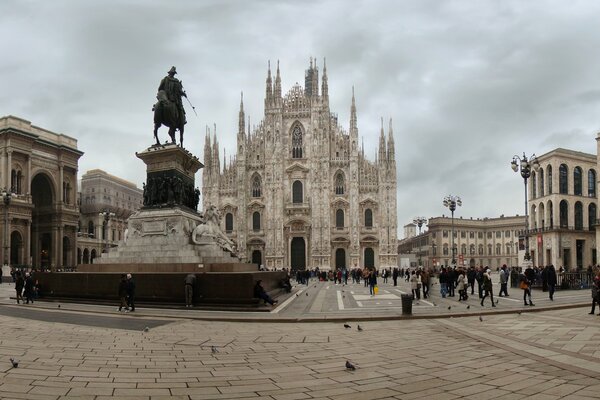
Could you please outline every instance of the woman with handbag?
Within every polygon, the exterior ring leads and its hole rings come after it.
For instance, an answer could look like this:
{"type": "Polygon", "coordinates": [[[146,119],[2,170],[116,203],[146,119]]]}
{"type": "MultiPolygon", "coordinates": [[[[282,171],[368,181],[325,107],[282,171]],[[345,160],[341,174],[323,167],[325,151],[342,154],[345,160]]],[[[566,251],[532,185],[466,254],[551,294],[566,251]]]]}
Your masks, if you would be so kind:
{"type": "Polygon", "coordinates": [[[527,277],[527,276],[523,274],[520,278],[520,287],[523,291],[523,297],[524,305],[534,306],[531,299],[531,282],[527,277]],[[529,303],[527,303],[527,298],[529,299],[529,303]]]}

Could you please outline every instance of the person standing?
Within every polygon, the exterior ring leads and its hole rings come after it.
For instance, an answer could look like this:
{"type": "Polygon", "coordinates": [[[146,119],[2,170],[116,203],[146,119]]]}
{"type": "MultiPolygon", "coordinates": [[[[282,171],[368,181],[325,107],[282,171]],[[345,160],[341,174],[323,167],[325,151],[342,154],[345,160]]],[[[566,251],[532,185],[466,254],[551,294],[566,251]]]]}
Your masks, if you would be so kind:
{"type": "Polygon", "coordinates": [[[475,267],[473,266],[471,266],[467,272],[467,278],[468,286],[470,286],[471,290],[471,295],[474,295],[474,288],[476,273],[475,267]]]}
{"type": "Polygon", "coordinates": [[[555,290],[555,289],[557,282],[557,278],[556,271],[553,265],[550,265],[546,268],[548,268],[546,276],[550,300],[553,301],[553,297],[555,290]]]}
{"type": "Polygon", "coordinates": [[[413,295],[413,299],[420,299],[420,293],[419,282],[420,284],[419,276],[414,272],[416,271],[411,271],[410,278],[410,282],[411,290],[413,295]]]}
{"type": "Polygon", "coordinates": [[[393,286],[396,287],[397,285],[397,281],[399,273],[398,269],[396,266],[393,270],[392,275],[393,282],[393,286]]]}
{"type": "Polygon", "coordinates": [[[127,275],[127,303],[130,311],[133,312],[135,311],[135,292],[136,286],[131,274],[129,272],[127,275]]]}
{"type": "Polygon", "coordinates": [[[595,312],[596,303],[597,305],[598,303],[600,308],[600,269],[599,271],[595,278],[593,279],[591,287],[592,301],[592,305],[591,312],[588,314],[593,315],[595,312]]]}
{"type": "Polygon", "coordinates": [[[455,291],[457,275],[455,267],[451,266],[448,269],[448,276],[447,285],[448,297],[455,297],[455,291]]]}
{"type": "Polygon", "coordinates": [[[457,280],[457,284],[456,288],[459,294],[459,298],[458,301],[467,300],[467,288],[465,275],[462,269],[458,271],[459,274],[457,280]]]}
{"type": "Polygon", "coordinates": [[[193,297],[194,287],[196,283],[196,276],[197,275],[189,273],[184,279],[184,283],[185,297],[186,307],[190,308],[193,307],[193,297]]]}
{"type": "Polygon", "coordinates": [[[18,305],[20,301],[24,303],[24,301],[22,295],[23,290],[24,286],[24,280],[20,271],[15,271],[14,274],[15,279],[15,283],[16,297],[17,303],[18,305]]]}
{"type": "Polygon", "coordinates": [[[484,294],[481,300],[481,306],[484,306],[484,301],[487,297],[489,295],[491,300],[492,306],[492,307],[496,307],[496,304],[494,303],[493,294],[493,286],[491,278],[491,271],[488,267],[485,272],[483,274],[483,282],[482,287],[483,285],[484,294]]]}
{"type": "Polygon", "coordinates": [[[24,293],[26,301],[26,304],[32,303],[32,305],[34,301],[33,297],[34,293],[34,282],[29,272],[28,271],[25,275],[24,288],[24,293]]]}
{"type": "Polygon", "coordinates": [[[423,294],[423,298],[426,299],[429,297],[430,279],[430,275],[429,270],[425,269],[421,271],[421,279],[423,294]]]}
{"type": "Polygon", "coordinates": [[[535,306],[532,302],[531,295],[531,282],[528,278],[525,272],[520,278],[520,287],[523,291],[523,297],[524,305],[535,306]],[[529,300],[529,305],[527,302],[527,297],[529,300]]]}
{"type": "Polygon", "coordinates": [[[123,311],[128,312],[127,299],[127,281],[126,274],[122,274],[119,282],[118,289],[118,294],[120,302],[120,304],[118,310],[119,312],[123,311]]]}
{"type": "Polygon", "coordinates": [[[484,270],[483,266],[479,266],[476,272],[475,277],[478,287],[478,292],[479,298],[483,298],[483,278],[484,270]]]}
{"type": "Polygon", "coordinates": [[[501,289],[500,287],[499,297],[503,297],[503,292],[505,297],[508,297],[507,288],[508,283],[509,275],[506,264],[504,264],[501,268],[499,275],[500,283],[501,289]]]}
{"type": "Polygon", "coordinates": [[[375,287],[377,284],[377,278],[375,270],[371,270],[369,273],[368,279],[369,287],[369,291],[371,296],[375,295],[375,287]]]}
{"type": "Polygon", "coordinates": [[[447,287],[448,275],[445,267],[443,266],[442,265],[441,270],[439,276],[440,289],[440,293],[443,299],[444,298],[445,298],[447,294],[447,287]]]}

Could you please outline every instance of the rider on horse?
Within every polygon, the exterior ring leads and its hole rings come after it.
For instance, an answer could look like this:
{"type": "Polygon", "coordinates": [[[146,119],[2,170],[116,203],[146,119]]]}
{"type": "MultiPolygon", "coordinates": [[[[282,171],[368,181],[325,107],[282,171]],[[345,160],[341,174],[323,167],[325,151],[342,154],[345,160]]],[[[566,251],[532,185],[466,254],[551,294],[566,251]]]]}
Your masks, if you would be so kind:
{"type": "Polygon", "coordinates": [[[185,112],[182,101],[182,96],[185,96],[187,99],[187,95],[183,88],[181,81],[173,76],[177,73],[174,65],[169,71],[167,76],[162,79],[158,88],[159,91],[164,90],[167,96],[168,100],[172,102],[176,105],[178,113],[177,120],[178,122],[178,126],[183,126],[187,122],[185,112]]]}

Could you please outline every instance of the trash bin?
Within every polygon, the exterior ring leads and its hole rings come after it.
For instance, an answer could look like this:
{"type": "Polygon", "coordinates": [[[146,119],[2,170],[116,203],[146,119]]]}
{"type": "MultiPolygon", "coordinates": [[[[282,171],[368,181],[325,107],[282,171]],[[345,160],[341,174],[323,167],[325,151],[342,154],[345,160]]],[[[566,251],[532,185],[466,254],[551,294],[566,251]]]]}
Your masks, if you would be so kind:
{"type": "Polygon", "coordinates": [[[402,305],[402,314],[405,315],[411,315],[412,313],[412,307],[413,295],[409,294],[403,294],[401,295],[402,305]]]}

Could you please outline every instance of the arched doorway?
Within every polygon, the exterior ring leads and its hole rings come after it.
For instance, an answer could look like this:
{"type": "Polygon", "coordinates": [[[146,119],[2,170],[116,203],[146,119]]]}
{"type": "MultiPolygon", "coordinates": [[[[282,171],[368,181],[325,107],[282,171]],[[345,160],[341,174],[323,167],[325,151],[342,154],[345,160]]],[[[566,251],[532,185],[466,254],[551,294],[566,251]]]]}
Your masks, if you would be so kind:
{"type": "Polygon", "coordinates": [[[22,255],[23,247],[23,242],[21,234],[17,231],[12,231],[10,238],[10,265],[20,265],[25,264],[23,261],[23,253],[22,255]]]}
{"type": "Polygon", "coordinates": [[[82,252],[80,248],[77,248],[77,263],[78,265],[82,263],[82,252]]]}
{"type": "Polygon", "coordinates": [[[364,267],[369,268],[375,268],[375,263],[374,250],[369,247],[364,249],[364,267]]]}
{"type": "Polygon", "coordinates": [[[252,263],[257,265],[258,266],[262,265],[262,254],[260,250],[254,250],[252,253],[252,263]]]}
{"type": "Polygon", "coordinates": [[[91,251],[90,260],[90,264],[93,264],[94,263],[94,259],[98,256],[97,255],[96,249],[92,249],[91,251]]]}
{"type": "Polygon", "coordinates": [[[32,179],[31,186],[31,191],[33,207],[32,214],[31,235],[30,248],[34,267],[49,268],[52,264],[56,264],[60,261],[54,259],[56,249],[53,249],[52,243],[53,243],[52,237],[55,223],[53,223],[55,211],[53,206],[55,197],[55,192],[51,178],[46,173],[39,173],[32,179]]]}
{"type": "Polygon", "coordinates": [[[292,270],[302,270],[306,269],[306,246],[305,241],[303,237],[294,237],[291,242],[290,257],[290,265],[292,270]]]}
{"type": "Polygon", "coordinates": [[[86,247],[83,252],[83,261],[82,259],[83,264],[89,264],[90,262],[89,255],[89,251],[86,247]]]}
{"type": "Polygon", "coordinates": [[[341,248],[337,248],[335,254],[335,268],[338,269],[342,269],[346,267],[346,256],[345,249],[341,248]]]}

